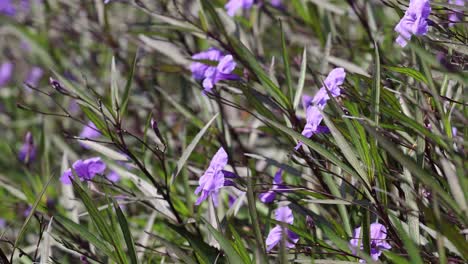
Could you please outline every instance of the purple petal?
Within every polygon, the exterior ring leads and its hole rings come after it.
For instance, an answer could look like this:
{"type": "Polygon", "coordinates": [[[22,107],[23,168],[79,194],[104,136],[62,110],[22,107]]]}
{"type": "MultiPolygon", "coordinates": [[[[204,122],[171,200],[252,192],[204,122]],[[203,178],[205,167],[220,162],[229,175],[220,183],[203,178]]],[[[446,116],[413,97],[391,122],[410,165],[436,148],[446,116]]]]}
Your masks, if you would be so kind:
{"type": "MultiPolygon", "coordinates": [[[[8,61],[3,63],[0,66],[0,87],[5,86],[10,81],[13,76],[14,64],[11,62],[8,61]]],[[[0,7],[0,12],[1,10],[1,5],[0,7]]]]}
{"type": "Polygon", "coordinates": [[[275,213],[275,218],[277,221],[284,222],[289,224],[293,224],[294,220],[294,215],[293,217],[292,211],[288,206],[284,206],[277,209],[275,213]]]}

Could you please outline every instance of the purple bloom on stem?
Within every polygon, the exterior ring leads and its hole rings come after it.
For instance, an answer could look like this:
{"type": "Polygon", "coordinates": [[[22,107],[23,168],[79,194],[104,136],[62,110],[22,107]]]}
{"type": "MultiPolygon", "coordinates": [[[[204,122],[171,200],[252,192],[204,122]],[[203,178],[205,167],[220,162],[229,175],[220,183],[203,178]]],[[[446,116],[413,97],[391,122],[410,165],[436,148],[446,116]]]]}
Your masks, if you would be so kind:
{"type": "Polygon", "coordinates": [[[245,9],[250,9],[254,3],[254,0],[230,0],[225,6],[226,11],[229,16],[234,16],[237,11],[242,8],[245,9]]]}
{"type": "Polygon", "coordinates": [[[235,70],[236,64],[233,59],[232,55],[225,55],[219,62],[218,67],[210,67],[205,73],[205,78],[203,81],[204,92],[209,92],[213,88],[215,84],[222,80],[231,80],[239,78],[236,74],[230,74],[235,70]]]}
{"type": "Polygon", "coordinates": [[[205,93],[210,91],[216,83],[222,80],[232,80],[240,78],[232,73],[236,66],[232,55],[224,55],[222,52],[215,48],[211,48],[206,51],[201,52],[196,54],[192,56],[192,59],[197,60],[205,60],[218,63],[217,66],[209,65],[205,64],[201,62],[193,62],[190,67],[192,74],[193,78],[197,80],[203,80],[203,85],[205,93]]]}
{"type": "MultiPolygon", "coordinates": [[[[103,174],[106,168],[106,164],[102,161],[100,157],[89,158],[91,159],[82,160],[78,160],[73,163],[72,167],[74,171],[80,180],[81,181],[88,181],[94,178],[98,174],[103,174]]],[[[60,181],[64,184],[71,184],[71,181],[74,176],[71,167],[64,172],[60,178],[60,181]]]]}
{"type": "Polygon", "coordinates": [[[44,72],[42,69],[42,68],[35,66],[30,70],[28,74],[25,82],[29,85],[35,88],[37,87],[42,77],[44,72]]]}
{"type": "MultiPolygon", "coordinates": [[[[79,136],[81,138],[89,139],[93,139],[98,138],[101,134],[100,132],[92,121],[89,121],[87,125],[83,127],[83,128],[79,136]]],[[[87,146],[80,141],[80,146],[81,144],[84,148],[88,148],[87,146]]]]}
{"type": "MultiPolygon", "coordinates": [[[[221,51],[213,47],[207,50],[193,55],[192,58],[194,60],[205,60],[215,62],[219,62],[220,58],[224,55],[221,51]]],[[[213,67],[215,66],[212,66],[208,65],[201,62],[192,62],[190,67],[192,74],[193,78],[197,80],[203,80],[206,72],[208,68],[213,67]]]]}
{"type": "Polygon", "coordinates": [[[275,200],[277,191],[278,192],[284,192],[287,188],[283,185],[282,176],[283,171],[284,170],[280,169],[276,172],[274,179],[273,180],[273,185],[272,189],[264,193],[261,193],[259,196],[260,201],[264,203],[271,203],[275,200]]]}
{"type": "MultiPolygon", "coordinates": [[[[453,11],[449,12],[449,18],[450,22],[449,25],[450,27],[454,26],[455,23],[461,21],[463,17],[463,12],[458,9],[455,9],[454,7],[453,11]]],[[[466,0],[449,0],[449,4],[461,6],[464,6],[466,0]]]]}
{"type": "Polygon", "coordinates": [[[0,218],[0,229],[4,229],[6,226],[6,220],[2,218],[0,218]]]}
{"type": "Polygon", "coordinates": [[[208,198],[210,195],[216,207],[218,204],[218,197],[220,189],[225,185],[225,173],[227,177],[231,177],[231,175],[222,169],[227,165],[228,160],[228,156],[225,150],[221,147],[213,157],[208,168],[205,172],[203,176],[199,180],[199,187],[196,188],[195,193],[197,195],[201,193],[200,197],[196,201],[195,205],[199,205],[200,203],[208,198]]]}
{"type": "Polygon", "coordinates": [[[34,141],[31,132],[28,131],[25,136],[24,139],[23,144],[19,152],[18,157],[22,162],[26,164],[29,163],[35,159],[36,155],[36,146],[34,145],[34,141]]]}
{"type": "MultiPolygon", "coordinates": [[[[387,235],[387,231],[385,227],[381,224],[377,223],[370,224],[370,243],[371,243],[370,247],[371,251],[370,252],[371,258],[375,261],[377,261],[382,253],[382,250],[386,250],[391,249],[391,245],[386,242],[387,235]]],[[[360,236],[361,234],[361,227],[359,227],[354,230],[353,237],[350,241],[350,247],[355,255],[356,254],[356,250],[359,246],[362,251],[364,249],[363,242],[360,236]]],[[[364,263],[365,261],[361,259],[360,262],[364,263]]]]}
{"type": "MultiPolygon", "coordinates": [[[[341,92],[340,86],[344,83],[344,81],[346,74],[343,68],[335,68],[329,73],[324,82],[325,86],[320,88],[319,90],[312,99],[308,95],[303,96],[303,103],[306,107],[306,124],[301,134],[308,138],[317,133],[327,132],[329,130],[319,125],[323,118],[321,113],[330,98],[328,92],[334,97],[340,96],[341,92]]],[[[298,150],[302,145],[302,142],[299,142],[294,149],[298,150]]]]}
{"type": "Polygon", "coordinates": [[[0,87],[2,87],[6,85],[11,79],[13,75],[14,65],[12,62],[8,61],[6,62],[5,62],[0,65],[0,87]]]}
{"type": "MultiPolygon", "coordinates": [[[[271,251],[277,244],[281,243],[282,239],[283,239],[283,235],[286,235],[285,242],[285,246],[288,248],[294,248],[300,237],[295,233],[286,228],[285,228],[280,225],[276,225],[273,229],[271,229],[267,237],[266,241],[267,251],[271,251]]],[[[275,215],[275,220],[282,222],[292,225],[294,220],[294,216],[293,216],[292,211],[288,206],[284,206],[277,209],[275,215]]]]}
{"type": "Polygon", "coordinates": [[[409,6],[404,15],[400,21],[395,27],[395,31],[399,33],[399,35],[396,40],[396,41],[401,47],[405,47],[413,34],[418,36],[426,34],[428,30],[428,26],[427,19],[431,11],[429,0],[410,0],[409,6]]]}

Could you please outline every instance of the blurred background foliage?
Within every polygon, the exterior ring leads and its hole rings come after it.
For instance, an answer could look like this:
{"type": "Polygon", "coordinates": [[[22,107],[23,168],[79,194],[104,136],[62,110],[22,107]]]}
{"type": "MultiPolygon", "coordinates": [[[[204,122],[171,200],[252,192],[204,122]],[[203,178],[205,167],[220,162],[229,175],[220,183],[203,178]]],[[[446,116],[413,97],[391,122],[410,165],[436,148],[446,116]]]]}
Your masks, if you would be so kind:
{"type": "Polygon", "coordinates": [[[425,37],[414,37],[405,49],[395,45],[395,27],[410,1],[379,0],[290,0],[277,7],[264,0],[234,17],[227,17],[222,0],[112,0],[106,4],[100,0],[31,0],[13,2],[18,7],[15,15],[0,13],[0,64],[11,62],[14,68],[12,79],[0,85],[0,216],[5,222],[0,228],[0,262],[25,263],[244,263],[256,262],[337,263],[355,262],[362,258],[370,262],[368,249],[353,254],[348,244],[356,227],[364,225],[363,243],[369,242],[369,224],[377,221],[385,225],[392,249],[384,252],[380,261],[398,263],[465,263],[468,257],[467,226],[466,126],[468,122],[466,104],[468,31],[466,15],[451,28],[447,16],[455,7],[441,0],[431,1],[430,30],[425,37]],[[309,141],[300,135],[305,122],[305,114],[299,103],[302,94],[313,95],[333,67],[343,67],[347,74],[341,96],[332,100],[323,115],[331,133],[314,135],[309,141]],[[190,74],[191,55],[215,46],[234,57],[241,80],[220,82],[211,94],[202,94],[202,86],[190,74]],[[195,207],[194,191],[211,158],[221,145],[229,154],[229,168],[240,176],[234,186],[222,188],[219,208],[207,202],[195,207]],[[289,204],[296,220],[289,228],[300,236],[294,249],[280,248],[266,254],[264,242],[269,230],[276,224],[273,213],[278,204],[289,204]],[[106,175],[114,171],[121,179],[116,182],[98,176],[91,181],[64,185],[57,179],[75,160],[100,156],[107,163],[106,175]],[[274,204],[262,204],[257,195],[270,189],[273,175],[279,167],[284,170],[284,183],[291,191],[279,194],[274,204]],[[23,160],[17,157],[29,131],[38,151],[33,159],[23,160]],[[96,140],[79,140],[81,131],[91,120],[103,134],[96,140]],[[306,145],[298,151],[293,151],[298,139],[306,145]],[[61,84],[60,90],[50,84],[49,77],[61,84]]]}

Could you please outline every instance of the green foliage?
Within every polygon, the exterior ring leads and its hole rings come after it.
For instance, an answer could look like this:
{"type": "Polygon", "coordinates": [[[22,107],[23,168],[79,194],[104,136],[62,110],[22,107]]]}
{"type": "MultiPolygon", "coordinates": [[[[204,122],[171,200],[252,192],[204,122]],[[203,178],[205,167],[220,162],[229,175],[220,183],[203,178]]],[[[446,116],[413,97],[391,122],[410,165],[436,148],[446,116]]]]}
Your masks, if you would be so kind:
{"type": "Polygon", "coordinates": [[[468,221],[468,180],[466,176],[467,116],[465,98],[468,77],[466,73],[467,31],[461,22],[449,28],[447,17],[457,6],[440,2],[432,3],[429,32],[424,36],[413,36],[406,48],[396,45],[394,27],[406,10],[408,1],[356,1],[284,0],[282,6],[275,8],[270,0],[261,1],[229,18],[225,10],[226,0],[172,1],[51,1],[31,1],[31,8],[7,17],[0,8],[0,66],[7,61],[15,63],[12,79],[2,82],[0,71],[0,198],[0,221],[0,258],[1,263],[187,263],[349,263],[363,259],[370,263],[373,256],[371,224],[379,223],[386,227],[386,240],[392,248],[384,251],[378,260],[384,263],[465,263],[468,259],[467,225],[468,221]],[[336,67],[343,67],[347,74],[339,96],[330,98],[322,111],[323,122],[329,131],[307,138],[300,134],[306,123],[306,112],[301,103],[303,95],[313,96],[323,85],[328,73],[336,67]],[[202,93],[204,82],[191,76],[191,62],[217,67],[218,61],[191,59],[192,55],[210,48],[214,47],[235,58],[237,79],[220,80],[210,92],[202,93]],[[229,154],[228,166],[221,168],[239,176],[225,179],[225,186],[219,190],[218,207],[214,207],[210,196],[197,207],[195,191],[209,166],[212,158],[221,145],[229,154]],[[81,172],[73,168],[74,181],[70,186],[56,179],[77,161],[99,156],[107,166],[104,173],[83,181],[76,178],[81,172]],[[288,249],[285,236],[272,250],[267,251],[266,239],[274,225],[281,225],[299,236],[299,241],[288,249]],[[32,132],[35,156],[25,162],[19,158],[27,131],[32,132]],[[293,210],[294,224],[288,225],[275,218],[276,209],[286,205],[293,210]],[[79,135],[90,120],[101,133],[91,138],[79,135]],[[274,203],[261,203],[258,195],[276,189],[274,203]],[[33,66],[41,67],[43,74],[36,82],[28,77],[33,66]],[[279,168],[283,169],[283,184],[278,186],[272,179],[279,168]],[[360,249],[349,247],[352,236],[359,236],[360,249]],[[48,82],[49,76],[61,84],[60,90],[48,82]],[[110,179],[114,172],[120,177],[117,181],[110,179]],[[293,148],[298,142],[304,143],[297,151],[293,148]],[[361,225],[361,234],[353,232],[361,225]]]}

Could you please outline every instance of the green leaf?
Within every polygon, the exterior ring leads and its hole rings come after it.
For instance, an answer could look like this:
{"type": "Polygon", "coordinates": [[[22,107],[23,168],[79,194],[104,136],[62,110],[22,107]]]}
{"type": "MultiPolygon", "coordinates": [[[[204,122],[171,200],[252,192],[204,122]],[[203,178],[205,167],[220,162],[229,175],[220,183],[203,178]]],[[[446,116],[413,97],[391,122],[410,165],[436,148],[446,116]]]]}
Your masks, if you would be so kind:
{"type": "Polygon", "coordinates": [[[293,108],[296,110],[300,102],[304,86],[306,77],[307,63],[307,49],[304,47],[302,59],[301,64],[300,75],[293,103],[293,108]]]}
{"type": "Polygon", "coordinates": [[[214,263],[217,258],[219,251],[205,243],[201,237],[188,232],[185,228],[171,224],[172,223],[166,223],[168,227],[169,227],[179,234],[179,235],[183,237],[189,242],[191,247],[195,252],[199,259],[198,260],[202,262],[207,264],[214,263]]]}
{"type": "Polygon", "coordinates": [[[160,236],[154,235],[168,250],[173,252],[173,253],[183,261],[183,263],[190,264],[196,264],[197,262],[191,257],[187,255],[185,251],[175,244],[165,239],[160,236]]]}
{"type": "Polygon", "coordinates": [[[124,237],[127,247],[128,254],[130,261],[130,263],[134,264],[138,263],[136,255],[135,245],[132,234],[131,233],[129,229],[128,223],[125,216],[124,215],[118,204],[114,199],[113,201],[114,209],[115,209],[117,216],[118,221],[124,237]]]}
{"type": "Polygon", "coordinates": [[[291,75],[291,71],[289,61],[288,48],[286,43],[286,39],[283,27],[281,20],[279,20],[281,33],[282,53],[283,59],[284,69],[286,77],[288,92],[289,90],[289,99],[293,101],[294,94],[292,80],[291,75]]]}
{"type": "Polygon", "coordinates": [[[245,246],[242,241],[242,240],[240,236],[234,227],[230,223],[229,228],[231,233],[232,233],[234,240],[234,247],[236,250],[240,255],[242,259],[242,263],[250,263],[252,262],[250,258],[247,250],[245,246]]]}
{"type": "Polygon", "coordinates": [[[119,110],[119,101],[120,103],[119,97],[118,76],[118,72],[116,68],[115,59],[115,57],[112,57],[111,64],[111,99],[112,109],[116,114],[119,110]]]}
{"type": "Polygon", "coordinates": [[[171,177],[171,185],[174,184],[175,179],[182,169],[186,162],[197,145],[198,143],[206,132],[214,121],[218,116],[220,114],[216,114],[214,117],[209,120],[206,124],[197,134],[193,139],[191,143],[186,148],[177,162],[176,168],[174,170],[171,177]]]}
{"type": "Polygon", "coordinates": [[[396,148],[393,143],[392,143],[373,128],[366,124],[364,124],[365,129],[373,136],[377,139],[380,145],[396,160],[403,166],[407,168],[413,175],[419,178],[419,180],[429,187],[442,198],[442,200],[454,210],[457,214],[462,215],[462,212],[460,208],[447,192],[444,191],[440,184],[440,181],[436,181],[435,179],[439,178],[428,171],[420,167],[409,157],[396,148]]]}
{"type": "Polygon", "coordinates": [[[196,126],[201,129],[203,128],[204,124],[205,123],[196,116],[190,112],[190,111],[180,104],[174,99],[163,89],[159,87],[155,86],[155,89],[162,94],[165,99],[173,106],[177,109],[176,110],[186,117],[186,119],[193,123],[196,126]]]}
{"type": "Polygon", "coordinates": [[[36,210],[36,209],[40,202],[49,185],[53,179],[55,175],[51,175],[39,194],[31,207],[31,209],[26,219],[18,233],[15,240],[14,245],[14,249],[18,248],[18,244],[22,239],[27,229],[27,227],[36,210]]]}
{"type": "Polygon", "coordinates": [[[116,254],[115,254],[114,258],[120,263],[127,263],[127,260],[123,251],[121,245],[117,244],[118,240],[115,233],[109,224],[107,224],[105,220],[94,203],[84,189],[76,182],[72,181],[74,191],[75,191],[82,201],[87,210],[92,221],[95,225],[100,234],[102,235],[103,239],[112,245],[116,254]]]}
{"type": "Polygon", "coordinates": [[[63,217],[59,215],[54,216],[54,218],[63,225],[71,232],[78,235],[86,240],[96,247],[99,251],[101,253],[115,260],[115,256],[110,244],[106,242],[103,238],[92,233],[83,225],[78,224],[74,222],[67,218],[63,217]]]}
{"type": "Polygon", "coordinates": [[[132,84],[134,76],[137,61],[138,55],[138,49],[137,49],[133,58],[133,63],[132,61],[131,69],[127,77],[127,80],[122,98],[120,112],[120,116],[122,117],[125,115],[128,105],[130,95],[130,91],[132,84]]]}
{"type": "Polygon", "coordinates": [[[409,255],[412,264],[422,264],[424,263],[421,258],[418,248],[407,234],[403,227],[402,226],[399,219],[392,215],[390,215],[391,218],[396,230],[401,238],[405,247],[404,247],[407,251],[409,255]]]}
{"type": "Polygon", "coordinates": [[[205,220],[202,221],[206,224],[206,225],[209,231],[214,237],[218,242],[223,250],[225,252],[228,259],[231,264],[239,263],[239,262],[242,258],[239,254],[234,248],[231,242],[227,239],[226,239],[224,235],[217,230],[210,224],[205,220]]]}
{"type": "Polygon", "coordinates": [[[403,67],[389,66],[383,65],[382,67],[393,72],[401,73],[413,78],[418,81],[423,82],[427,84],[428,82],[425,76],[420,72],[416,70],[411,68],[403,67]]]}

